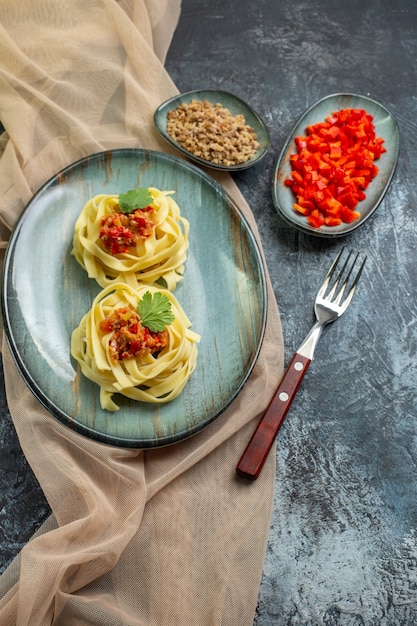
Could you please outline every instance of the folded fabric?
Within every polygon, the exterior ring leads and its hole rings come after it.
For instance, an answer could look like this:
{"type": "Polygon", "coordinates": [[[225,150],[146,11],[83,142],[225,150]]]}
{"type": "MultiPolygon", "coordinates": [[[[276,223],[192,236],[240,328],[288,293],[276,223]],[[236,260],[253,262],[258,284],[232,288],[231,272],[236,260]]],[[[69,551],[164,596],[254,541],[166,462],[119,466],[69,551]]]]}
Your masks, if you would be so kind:
{"type": "MultiPolygon", "coordinates": [[[[73,432],[51,416],[34,398],[16,370],[6,343],[2,342],[7,399],[20,444],[48,500],[52,514],[0,578],[0,624],[10,626],[111,624],[115,626],[245,626],[253,623],[269,529],[275,482],[275,455],[273,450],[258,481],[249,483],[237,477],[234,469],[258,418],[275,389],[283,369],[283,345],[278,311],[268,278],[269,311],[264,342],[251,377],[233,404],[204,431],[176,445],[144,451],[105,446],[73,432]]],[[[3,247],[27,202],[42,184],[68,164],[103,149],[136,147],[169,151],[152,126],[155,107],[178,91],[162,65],[180,13],[180,0],[31,0],[3,0],[0,6],[0,118],[6,130],[0,140],[0,234],[3,247]]],[[[237,202],[259,240],[252,212],[229,176],[216,177],[237,202]]]]}

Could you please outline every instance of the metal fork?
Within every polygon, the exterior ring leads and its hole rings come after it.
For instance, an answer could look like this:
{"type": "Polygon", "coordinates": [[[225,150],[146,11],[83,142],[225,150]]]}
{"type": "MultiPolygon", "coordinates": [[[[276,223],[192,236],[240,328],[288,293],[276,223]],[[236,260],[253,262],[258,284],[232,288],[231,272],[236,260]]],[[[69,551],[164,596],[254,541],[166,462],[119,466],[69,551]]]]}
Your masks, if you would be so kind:
{"type": "Polygon", "coordinates": [[[259,475],[275,439],[307,370],[313,358],[315,349],[324,327],[331,322],[339,318],[347,309],[352,299],[366,260],[366,256],[357,270],[358,254],[352,259],[353,254],[350,250],[344,264],[341,260],[344,250],[343,247],[329,270],[317,294],[314,306],[316,321],[304,340],[293,356],[285,372],[280,384],[254,432],[237,465],[236,470],[238,474],[251,480],[256,479],[259,475]]]}

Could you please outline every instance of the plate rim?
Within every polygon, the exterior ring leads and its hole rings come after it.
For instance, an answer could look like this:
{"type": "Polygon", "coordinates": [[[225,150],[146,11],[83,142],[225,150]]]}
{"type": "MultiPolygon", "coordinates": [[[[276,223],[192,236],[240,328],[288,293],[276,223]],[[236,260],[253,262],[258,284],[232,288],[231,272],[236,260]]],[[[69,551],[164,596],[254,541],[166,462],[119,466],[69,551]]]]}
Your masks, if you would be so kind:
{"type": "Polygon", "coordinates": [[[400,136],[398,123],[395,117],[387,107],[371,97],[349,92],[336,92],[319,99],[306,109],[297,119],[293,125],[281,150],[280,151],[273,170],[272,189],[272,195],[273,203],[278,214],[285,222],[303,233],[324,239],[335,239],[350,234],[364,224],[375,212],[382,201],[387,191],[396,170],[398,162],[400,149],[400,136]],[[390,173],[379,197],[371,210],[362,218],[344,226],[344,228],[334,232],[325,231],[320,229],[316,229],[306,224],[300,223],[293,219],[282,207],[277,196],[278,178],[283,159],[291,144],[293,144],[296,130],[312,111],[322,103],[328,100],[334,100],[338,98],[357,98],[362,101],[369,102],[373,105],[386,112],[392,122],[396,138],[397,151],[395,157],[394,165],[391,169],[390,173]]]}
{"type": "Polygon", "coordinates": [[[5,336],[13,360],[23,380],[33,395],[48,412],[61,424],[79,434],[100,443],[121,448],[144,449],[151,449],[169,446],[189,438],[200,432],[221,416],[239,395],[251,375],[256,364],[264,341],[268,309],[267,277],[265,263],[260,246],[247,218],[231,195],[213,178],[199,168],[179,157],[156,150],[141,148],[117,148],[97,152],[80,158],[64,167],[42,184],[26,204],[11,233],[5,252],[1,276],[1,311],[5,336]],[[261,283],[262,309],[259,338],[250,362],[238,386],[223,405],[207,419],[191,428],[186,428],[185,432],[166,435],[156,440],[151,438],[145,441],[130,437],[122,437],[100,433],[89,426],[81,423],[69,415],[40,389],[18,349],[11,326],[10,313],[7,304],[7,290],[13,265],[12,260],[14,249],[19,237],[20,232],[30,212],[32,206],[36,206],[37,199],[61,178],[85,164],[107,159],[111,155],[137,157],[146,159],[148,155],[157,159],[161,158],[173,162],[179,167],[192,172],[216,189],[216,193],[221,194],[243,224],[256,256],[261,283]]]}
{"type": "Polygon", "coordinates": [[[270,147],[271,140],[269,131],[265,123],[261,117],[253,107],[237,95],[229,91],[210,88],[205,89],[196,89],[180,93],[164,101],[158,106],[153,115],[154,125],[164,140],[186,157],[202,166],[219,171],[234,172],[245,170],[259,163],[266,155],[270,147]],[[231,98],[243,105],[244,109],[248,110],[255,118],[265,136],[265,144],[262,150],[258,150],[257,156],[250,159],[244,163],[230,166],[224,166],[220,164],[215,164],[209,161],[194,155],[190,152],[183,148],[174,140],[169,135],[159,122],[159,119],[162,115],[165,109],[182,98],[188,98],[200,93],[215,94],[222,94],[229,98],[231,98]]]}

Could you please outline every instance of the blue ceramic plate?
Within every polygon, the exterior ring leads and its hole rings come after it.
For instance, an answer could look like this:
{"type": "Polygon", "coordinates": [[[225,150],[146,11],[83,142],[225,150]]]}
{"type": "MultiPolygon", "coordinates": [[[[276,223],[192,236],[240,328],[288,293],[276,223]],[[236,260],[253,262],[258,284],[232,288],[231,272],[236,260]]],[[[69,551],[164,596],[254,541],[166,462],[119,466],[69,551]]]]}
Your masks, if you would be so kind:
{"type": "Polygon", "coordinates": [[[148,448],[174,443],[198,432],[218,417],[238,394],[255,364],[264,334],[266,311],[265,273],[257,244],[243,215],[219,185],[202,171],[178,158],[146,150],[115,150],[94,155],[69,166],[45,184],[29,203],[11,237],[4,265],[2,309],[6,334],[13,355],[25,381],[38,400],[60,421],[82,434],[102,442],[123,447],[148,448]],[[97,193],[119,193],[140,186],[154,186],[163,190],[175,190],[174,197],[190,224],[190,244],[184,277],[174,292],[192,322],[192,328],[201,335],[197,368],[180,396],[166,405],[140,404],[117,395],[120,411],[113,413],[100,409],[98,386],[81,376],[76,385],[76,366],[70,355],[70,336],[101,287],[82,270],[71,254],[73,230],[76,219],[86,201],[97,193]]]}
{"type": "Polygon", "coordinates": [[[268,149],[270,141],[269,133],[263,121],[249,105],[233,94],[224,91],[214,90],[196,90],[173,97],[159,106],[154,115],[154,122],[156,127],[164,139],[185,156],[198,164],[215,169],[232,172],[246,169],[258,163],[265,155],[268,149]],[[230,166],[222,166],[196,156],[183,148],[167,133],[167,115],[169,111],[174,110],[183,103],[188,103],[194,99],[202,101],[207,101],[214,105],[219,103],[230,111],[233,115],[244,114],[246,124],[252,127],[256,134],[260,147],[252,158],[241,164],[230,166]]]}
{"type": "Polygon", "coordinates": [[[377,102],[369,98],[358,95],[341,93],[329,96],[319,101],[306,111],[295,125],[279,156],[275,169],[273,183],[273,201],[280,216],[301,231],[321,237],[338,237],[348,234],[363,224],[373,213],[380,203],[388,187],[396,168],[399,152],[399,133],[396,121],[387,109],[377,102]],[[310,226],[306,218],[296,213],[293,207],[295,198],[290,188],[286,187],[284,183],[291,173],[290,155],[296,151],[295,140],[296,136],[305,134],[305,130],[308,125],[324,121],[327,116],[334,112],[348,107],[364,109],[373,116],[377,136],[382,137],[385,141],[384,145],[387,151],[375,162],[379,169],[379,173],[370,184],[366,191],[366,199],[360,202],[355,210],[359,211],[361,216],[351,224],[344,224],[334,227],[323,226],[318,229],[310,226]]]}

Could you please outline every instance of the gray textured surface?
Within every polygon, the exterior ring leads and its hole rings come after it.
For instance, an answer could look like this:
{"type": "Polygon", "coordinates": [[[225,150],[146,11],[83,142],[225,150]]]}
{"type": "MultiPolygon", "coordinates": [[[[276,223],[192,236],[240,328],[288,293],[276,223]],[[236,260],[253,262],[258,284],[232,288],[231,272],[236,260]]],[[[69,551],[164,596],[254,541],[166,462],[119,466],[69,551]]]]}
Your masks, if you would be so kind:
{"type": "Polygon", "coordinates": [[[312,301],[326,265],[343,243],[368,253],[368,263],[358,293],[345,317],[325,331],[309,372],[278,439],[278,461],[275,505],[255,626],[314,625],[409,625],[417,623],[416,446],[416,274],[415,270],[416,120],[417,5],[414,1],[353,0],[349,2],[284,0],[236,1],[231,2],[192,0],[183,2],[183,15],[168,58],[168,68],[181,91],[205,86],[227,89],[248,100],[265,120],[271,132],[272,148],[262,165],[234,177],[255,213],[281,314],[287,362],[313,321],[312,301]],[[336,244],[299,234],[277,218],[271,200],[271,181],[275,160],[294,122],[305,109],[325,95],[343,91],[367,95],[383,103],[396,117],[401,131],[401,154],[395,178],[379,210],[362,229],[336,244]]]}
{"type": "MultiPolygon", "coordinates": [[[[417,455],[416,256],[416,232],[417,4],[414,0],[229,0],[184,0],[181,18],[167,60],[168,70],[181,91],[202,88],[224,88],[247,100],[265,120],[271,133],[272,147],[263,163],[234,177],[255,213],[281,315],[287,362],[313,322],[312,302],[318,285],[335,252],[344,244],[368,252],[368,262],[358,293],[344,318],[326,330],[293,408],[279,435],[275,504],[255,626],[375,626],[412,625],[417,623],[417,455]],[[298,233],[278,218],[271,200],[272,174],[276,158],[294,122],[305,109],[323,96],[342,91],[371,96],[389,108],[400,124],[401,150],[397,173],[381,206],[365,227],[342,240],[331,242],[298,233]]],[[[0,425],[0,523],[1,563],[2,569],[48,514],[47,504],[23,458],[3,401],[0,425]]]]}

